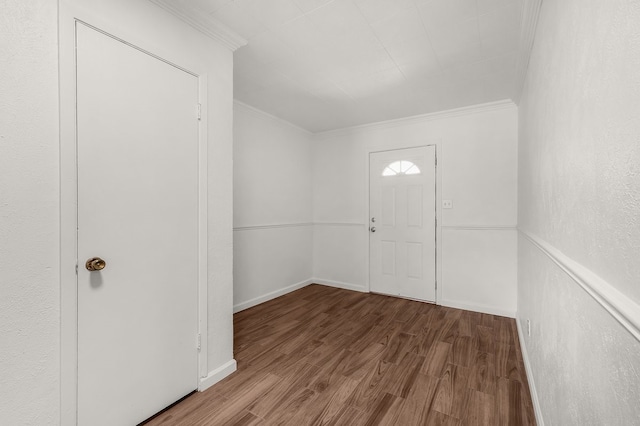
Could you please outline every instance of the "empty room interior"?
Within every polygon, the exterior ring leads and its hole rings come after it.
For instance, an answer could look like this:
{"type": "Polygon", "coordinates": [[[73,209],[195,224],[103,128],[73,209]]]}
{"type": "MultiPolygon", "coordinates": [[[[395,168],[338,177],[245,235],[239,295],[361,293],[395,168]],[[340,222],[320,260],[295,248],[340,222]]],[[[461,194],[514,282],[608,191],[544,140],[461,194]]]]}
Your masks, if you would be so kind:
{"type": "Polygon", "coordinates": [[[0,425],[427,425],[640,425],[640,0],[196,0],[2,0],[0,31],[0,425]]]}

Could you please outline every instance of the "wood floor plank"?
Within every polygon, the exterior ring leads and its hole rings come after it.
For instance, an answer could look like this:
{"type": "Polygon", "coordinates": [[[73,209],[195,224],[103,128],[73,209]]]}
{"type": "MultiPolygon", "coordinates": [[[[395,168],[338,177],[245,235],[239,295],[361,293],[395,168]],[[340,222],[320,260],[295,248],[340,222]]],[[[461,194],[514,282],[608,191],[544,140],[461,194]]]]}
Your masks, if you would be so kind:
{"type": "Polygon", "coordinates": [[[193,394],[146,422],[144,426],[195,425],[235,425],[270,426],[345,425],[352,426],[375,425],[536,425],[514,319],[512,319],[374,294],[367,294],[316,285],[311,285],[234,315],[234,354],[239,370],[204,392],[193,394]]]}
{"type": "Polygon", "coordinates": [[[477,325],[475,328],[475,334],[476,350],[487,353],[491,353],[495,351],[495,345],[493,337],[493,329],[485,326],[477,325]]]}
{"type": "Polygon", "coordinates": [[[494,395],[496,391],[497,378],[496,373],[494,355],[484,352],[476,351],[474,361],[471,367],[470,388],[475,390],[494,395]]]}
{"type": "Polygon", "coordinates": [[[451,344],[446,342],[437,341],[430,349],[426,356],[426,359],[421,370],[421,374],[428,374],[440,378],[447,364],[447,363],[451,349],[451,344]]]}
{"type": "Polygon", "coordinates": [[[469,402],[466,414],[462,424],[476,426],[493,426],[496,424],[495,415],[493,408],[495,405],[495,397],[492,395],[477,391],[472,391],[470,394],[469,402]]]}
{"type": "Polygon", "coordinates": [[[451,349],[449,359],[450,363],[465,367],[469,367],[473,360],[473,356],[475,353],[475,345],[473,345],[473,340],[471,336],[458,335],[454,340],[451,349]]]}
{"type": "Polygon", "coordinates": [[[368,373],[360,382],[352,394],[348,401],[348,405],[353,406],[363,411],[368,412],[376,405],[378,397],[385,393],[386,383],[393,377],[388,373],[393,370],[394,364],[381,360],[369,363],[372,365],[368,373]]]}
{"type": "Polygon", "coordinates": [[[399,397],[405,398],[409,395],[420,372],[421,368],[426,358],[406,351],[398,364],[393,366],[390,378],[385,384],[387,392],[399,397]]]}
{"type": "Polygon", "coordinates": [[[261,379],[255,382],[249,387],[245,387],[239,392],[232,397],[227,398],[228,403],[217,406],[214,410],[210,410],[201,418],[192,424],[196,425],[213,425],[232,424],[233,419],[244,417],[247,408],[251,405],[264,393],[283,379],[272,374],[268,374],[261,379]]]}
{"type": "Polygon", "coordinates": [[[472,391],[468,386],[470,374],[470,369],[452,364],[448,364],[442,376],[438,385],[432,406],[433,410],[437,411],[457,419],[462,419],[466,412],[470,394],[472,391]]]}
{"type": "Polygon", "coordinates": [[[409,393],[404,400],[398,416],[397,425],[422,425],[427,423],[433,400],[439,381],[439,379],[426,375],[418,374],[409,393]]]}
{"type": "Polygon", "coordinates": [[[407,351],[407,347],[411,345],[414,336],[403,332],[397,331],[391,338],[383,356],[383,360],[396,364],[397,364],[407,351]]]}
{"type": "Polygon", "coordinates": [[[351,426],[362,425],[366,420],[366,413],[351,406],[346,405],[340,414],[334,422],[329,423],[329,425],[342,426],[351,426]]]}
{"type": "Polygon", "coordinates": [[[429,426],[459,426],[461,422],[459,420],[449,416],[436,411],[431,411],[428,419],[426,425],[429,426]]]}
{"type": "Polygon", "coordinates": [[[435,344],[438,331],[436,330],[426,328],[415,335],[410,348],[410,351],[419,355],[426,356],[431,348],[435,344]]]}
{"type": "Polygon", "coordinates": [[[378,403],[374,405],[373,409],[368,411],[369,415],[365,424],[365,426],[384,425],[393,425],[397,424],[397,419],[402,401],[402,400],[394,395],[387,393],[383,393],[378,399],[378,403]]]}
{"type": "Polygon", "coordinates": [[[291,423],[298,425],[304,425],[308,424],[319,425],[331,424],[337,420],[342,412],[343,408],[347,406],[346,402],[357,386],[359,382],[355,380],[342,376],[320,392],[316,392],[317,396],[315,401],[312,402],[307,410],[301,410],[296,419],[297,423],[291,423]]]}

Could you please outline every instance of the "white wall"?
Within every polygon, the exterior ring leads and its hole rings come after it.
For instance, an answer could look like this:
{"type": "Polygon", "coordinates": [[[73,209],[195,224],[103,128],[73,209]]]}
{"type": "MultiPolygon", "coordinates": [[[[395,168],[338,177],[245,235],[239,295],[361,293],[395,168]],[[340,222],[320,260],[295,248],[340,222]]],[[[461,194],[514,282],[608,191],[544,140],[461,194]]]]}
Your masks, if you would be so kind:
{"type": "Polygon", "coordinates": [[[640,2],[627,0],[595,1],[565,0],[544,0],[519,112],[520,128],[519,224],[520,228],[518,315],[521,330],[526,330],[526,319],[531,320],[531,336],[522,333],[530,369],[539,401],[539,411],[547,425],[596,424],[618,425],[637,424],[640,417],[640,347],[638,327],[640,323],[640,261],[640,142],[640,43],[640,2]],[[619,322],[607,310],[617,311],[619,322]]]}
{"type": "MultiPolygon", "coordinates": [[[[36,425],[59,424],[66,415],[61,409],[61,317],[68,314],[60,309],[61,290],[76,283],[60,281],[60,244],[74,236],[60,235],[60,216],[60,158],[58,74],[58,2],[38,0],[28,2],[3,0],[0,20],[2,65],[0,69],[0,141],[0,195],[0,342],[0,425],[36,425]]],[[[208,74],[208,109],[206,118],[209,128],[209,250],[208,257],[209,323],[208,367],[213,372],[233,361],[232,330],[232,136],[232,52],[145,0],[70,0],[61,2],[61,8],[76,10],[89,23],[109,30],[168,59],[208,74]]]]}
{"type": "Polygon", "coordinates": [[[308,132],[240,103],[236,102],[234,108],[234,309],[238,311],[278,296],[310,283],[312,271],[311,156],[311,136],[308,132]]]}
{"type": "Polygon", "coordinates": [[[42,0],[25,2],[21,0],[2,0],[0,4],[0,55],[2,62],[0,69],[0,196],[0,399],[0,425],[45,425],[59,423],[59,342],[60,326],[59,297],[58,156],[57,35],[57,2],[42,0]]]}
{"type": "Polygon", "coordinates": [[[512,103],[498,103],[433,115],[319,134],[314,136],[313,153],[314,273],[315,281],[368,291],[368,152],[431,144],[437,144],[438,168],[438,207],[442,199],[452,199],[454,208],[449,210],[438,209],[439,239],[439,285],[438,302],[447,305],[512,316],[516,310],[516,265],[517,109],[512,103]]]}

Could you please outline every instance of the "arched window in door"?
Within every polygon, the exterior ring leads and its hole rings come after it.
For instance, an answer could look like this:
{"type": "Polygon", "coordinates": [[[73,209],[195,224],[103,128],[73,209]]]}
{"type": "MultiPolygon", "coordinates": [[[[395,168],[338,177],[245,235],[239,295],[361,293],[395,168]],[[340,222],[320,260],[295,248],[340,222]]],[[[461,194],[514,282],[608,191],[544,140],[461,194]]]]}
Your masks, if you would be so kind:
{"type": "Polygon", "coordinates": [[[421,173],[419,167],[412,162],[407,160],[399,160],[391,163],[384,168],[382,175],[383,177],[402,175],[415,175],[421,173]]]}

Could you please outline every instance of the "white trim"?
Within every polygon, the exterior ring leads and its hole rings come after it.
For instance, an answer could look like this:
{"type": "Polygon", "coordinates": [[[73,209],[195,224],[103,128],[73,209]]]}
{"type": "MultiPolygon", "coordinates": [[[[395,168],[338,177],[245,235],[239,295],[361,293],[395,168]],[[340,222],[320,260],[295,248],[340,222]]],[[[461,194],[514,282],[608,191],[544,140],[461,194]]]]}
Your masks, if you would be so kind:
{"type": "Polygon", "coordinates": [[[233,306],[233,312],[234,314],[241,311],[276,298],[291,292],[307,286],[313,283],[313,279],[308,279],[295,284],[294,284],[246,301],[237,304],[233,306]]]}
{"type": "Polygon", "coordinates": [[[521,327],[520,320],[516,314],[516,322],[518,335],[525,368],[531,396],[534,408],[535,418],[536,416],[536,422],[538,426],[544,426],[544,421],[536,388],[533,375],[533,371],[531,366],[523,331],[521,327]]]}
{"type": "Polygon", "coordinates": [[[76,137],[75,125],[76,121],[75,103],[76,99],[75,34],[75,21],[67,2],[61,1],[59,5],[59,20],[58,24],[59,38],[59,90],[60,138],[59,142],[60,152],[60,306],[60,411],[60,425],[77,425],[77,368],[78,362],[77,343],[77,278],[75,270],[77,259],[77,202],[76,137]]]}
{"type": "Polygon", "coordinates": [[[198,12],[187,6],[176,6],[175,2],[168,0],[148,0],[155,4],[202,33],[211,38],[220,42],[232,51],[235,51],[249,42],[224,24],[211,16],[198,12]]]}
{"type": "Polygon", "coordinates": [[[442,299],[437,304],[443,306],[477,312],[506,317],[512,318],[516,318],[516,311],[507,310],[490,306],[472,303],[468,303],[450,300],[442,299]]]}
{"type": "Polygon", "coordinates": [[[349,283],[324,279],[320,278],[312,278],[312,283],[326,286],[331,287],[338,288],[360,292],[367,293],[370,291],[365,287],[366,286],[349,283]]]}
{"type": "Polygon", "coordinates": [[[364,223],[344,222],[304,222],[300,223],[285,223],[273,224],[255,225],[234,227],[233,230],[236,231],[246,231],[255,230],[274,229],[296,227],[321,226],[329,226],[352,227],[364,227],[368,226],[364,223]]]}
{"type": "MultiPolygon", "coordinates": [[[[366,213],[365,221],[367,229],[369,225],[371,204],[370,198],[371,196],[371,175],[370,170],[372,153],[395,151],[433,146],[435,150],[435,157],[436,161],[435,168],[435,199],[435,218],[436,222],[435,239],[436,250],[435,257],[435,267],[436,271],[435,284],[436,288],[434,301],[428,302],[438,304],[442,296],[442,232],[442,226],[438,223],[438,219],[442,217],[442,200],[441,196],[442,172],[443,157],[441,151],[442,141],[440,138],[422,143],[411,144],[401,147],[371,146],[365,147],[364,152],[366,165],[365,170],[366,175],[365,180],[367,184],[365,190],[365,199],[366,205],[363,206],[366,213]]],[[[370,256],[371,244],[369,235],[366,240],[366,281],[365,291],[370,291],[370,273],[371,267],[370,256]]]]}
{"type": "Polygon", "coordinates": [[[312,226],[315,224],[311,222],[307,222],[305,223],[288,223],[274,224],[256,225],[236,227],[233,228],[233,231],[262,230],[265,229],[274,229],[294,227],[303,227],[312,226]]]}
{"type": "Polygon", "coordinates": [[[198,391],[202,392],[219,382],[237,370],[237,364],[235,359],[231,359],[231,360],[222,365],[209,373],[206,377],[201,378],[199,382],[198,391]]]}
{"type": "Polygon", "coordinates": [[[504,226],[486,226],[464,225],[443,225],[442,228],[444,230],[468,230],[472,231],[477,230],[486,230],[513,231],[517,231],[517,227],[508,225],[504,226]]]}
{"type": "Polygon", "coordinates": [[[571,278],[590,295],[640,342],[640,306],[606,281],[584,266],[567,256],[559,250],[533,234],[519,228],[521,234],[555,263],[571,278]]]}
{"type": "Polygon", "coordinates": [[[418,115],[396,119],[367,124],[320,132],[313,134],[319,139],[323,139],[335,137],[361,130],[377,130],[409,125],[440,119],[450,118],[460,116],[511,108],[517,106],[510,100],[497,101],[447,110],[418,115]]]}
{"type": "Polygon", "coordinates": [[[208,330],[208,213],[208,119],[208,78],[207,74],[198,75],[198,94],[201,111],[201,116],[206,118],[198,121],[199,152],[198,165],[198,231],[199,237],[198,248],[198,332],[201,337],[198,358],[199,377],[205,377],[208,373],[208,330]]]}
{"type": "Polygon", "coordinates": [[[530,58],[535,39],[535,36],[543,0],[525,0],[522,10],[521,17],[521,30],[518,53],[518,59],[514,100],[517,105],[520,101],[529,66],[530,58]]]}
{"type": "Polygon", "coordinates": [[[304,133],[310,136],[314,134],[308,130],[303,128],[284,119],[271,114],[255,107],[254,107],[236,99],[234,99],[234,105],[241,107],[252,113],[277,122],[284,125],[292,128],[296,130],[304,133]]]}
{"type": "Polygon", "coordinates": [[[343,222],[314,222],[314,226],[329,226],[350,227],[365,227],[368,225],[365,223],[343,222]]]}

